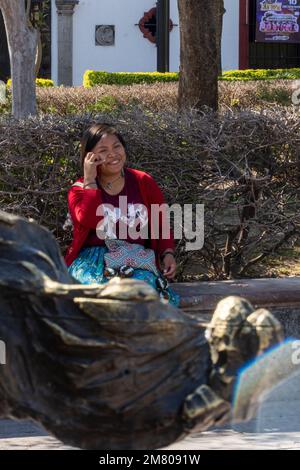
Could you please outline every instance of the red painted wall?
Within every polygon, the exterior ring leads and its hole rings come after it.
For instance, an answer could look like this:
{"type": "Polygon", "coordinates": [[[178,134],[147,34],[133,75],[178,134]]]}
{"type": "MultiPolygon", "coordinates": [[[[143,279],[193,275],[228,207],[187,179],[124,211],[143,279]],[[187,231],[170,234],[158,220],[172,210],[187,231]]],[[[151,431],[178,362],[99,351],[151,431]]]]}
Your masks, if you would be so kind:
{"type": "Polygon", "coordinates": [[[249,66],[249,0],[240,0],[239,5],[239,24],[240,22],[239,31],[239,69],[247,69],[249,66]]]}

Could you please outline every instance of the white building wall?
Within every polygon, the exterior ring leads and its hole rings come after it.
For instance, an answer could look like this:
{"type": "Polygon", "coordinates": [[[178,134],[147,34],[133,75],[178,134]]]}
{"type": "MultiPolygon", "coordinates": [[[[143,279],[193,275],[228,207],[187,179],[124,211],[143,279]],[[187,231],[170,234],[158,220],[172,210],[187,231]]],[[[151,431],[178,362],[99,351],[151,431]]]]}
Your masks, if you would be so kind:
{"type": "MultiPolygon", "coordinates": [[[[155,0],[80,0],[73,15],[73,85],[81,85],[84,72],[89,69],[96,70],[104,70],[109,72],[128,71],[156,71],[157,51],[155,44],[144,38],[137,24],[144,13],[156,5],[155,0]],[[115,25],[115,46],[95,46],[95,26],[100,24],[115,25]]],[[[237,69],[239,61],[239,0],[225,0],[225,9],[222,44],[222,64],[223,70],[237,69]]],[[[175,26],[170,34],[170,71],[179,71],[179,50],[180,46],[179,23],[177,0],[170,0],[170,16],[175,26]]],[[[57,84],[57,17],[55,0],[52,0],[52,78],[57,84]]]]}
{"type": "Polygon", "coordinates": [[[231,70],[239,68],[239,0],[225,0],[224,4],[226,12],[223,18],[222,50],[222,70],[231,70]]]}
{"type": "Polygon", "coordinates": [[[170,17],[175,25],[170,33],[170,51],[169,66],[171,72],[178,72],[180,63],[180,42],[179,19],[177,3],[177,0],[170,0],[170,17]]]}
{"type": "Polygon", "coordinates": [[[137,71],[156,71],[156,45],[144,38],[137,24],[146,11],[155,6],[154,0],[81,0],[76,8],[73,19],[74,48],[73,77],[74,85],[81,85],[84,72],[88,69],[110,71],[108,72],[137,71]],[[115,25],[115,46],[95,46],[95,26],[100,24],[115,25]]]}
{"type": "Polygon", "coordinates": [[[58,74],[58,60],[57,39],[57,12],[55,4],[55,0],[51,0],[51,77],[53,81],[57,84],[58,74]]]}

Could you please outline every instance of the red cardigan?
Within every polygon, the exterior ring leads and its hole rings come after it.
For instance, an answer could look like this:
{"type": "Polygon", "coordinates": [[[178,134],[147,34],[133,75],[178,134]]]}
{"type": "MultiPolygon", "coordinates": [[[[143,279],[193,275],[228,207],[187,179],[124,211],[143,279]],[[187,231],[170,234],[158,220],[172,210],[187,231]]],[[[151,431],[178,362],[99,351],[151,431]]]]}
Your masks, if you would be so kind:
{"type": "MultiPolygon", "coordinates": [[[[101,190],[97,189],[82,189],[84,177],[80,177],[68,192],[68,202],[69,210],[73,223],[73,240],[71,244],[68,248],[65,257],[65,261],[68,267],[76,259],[91,229],[96,229],[97,224],[101,221],[102,216],[96,216],[97,207],[101,204],[101,190]]],[[[148,210],[148,219],[150,225],[151,217],[151,204],[161,204],[165,202],[163,195],[159,187],[153,178],[148,174],[144,172],[126,167],[126,170],[132,173],[137,180],[139,188],[144,204],[148,210]]],[[[150,246],[154,251],[156,255],[156,261],[158,266],[160,255],[167,249],[174,249],[174,240],[172,232],[169,239],[165,239],[161,238],[161,224],[163,215],[160,216],[159,238],[150,240],[150,246]]]]}

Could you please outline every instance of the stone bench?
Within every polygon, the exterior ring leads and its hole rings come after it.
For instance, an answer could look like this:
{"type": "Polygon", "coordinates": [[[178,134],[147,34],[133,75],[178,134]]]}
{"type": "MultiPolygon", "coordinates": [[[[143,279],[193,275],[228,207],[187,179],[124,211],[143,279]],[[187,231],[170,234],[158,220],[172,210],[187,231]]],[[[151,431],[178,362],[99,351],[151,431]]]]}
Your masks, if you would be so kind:
{"type": "Polygon", "coordinates": [[[300,337],[300,277],[287,277],[284,278],[240,279],[236,280],[184,283],[176,283],[172,284],[173,289],[181,296],[181,303],[180,307],[187,313],[195,315],[204,323],[208,323],[215,308],[219,300],[230,295],[237,295],[245,298],[250,301],[255,308],[265,308],[270,310],[282,322],[287,336],[300,337]]]}

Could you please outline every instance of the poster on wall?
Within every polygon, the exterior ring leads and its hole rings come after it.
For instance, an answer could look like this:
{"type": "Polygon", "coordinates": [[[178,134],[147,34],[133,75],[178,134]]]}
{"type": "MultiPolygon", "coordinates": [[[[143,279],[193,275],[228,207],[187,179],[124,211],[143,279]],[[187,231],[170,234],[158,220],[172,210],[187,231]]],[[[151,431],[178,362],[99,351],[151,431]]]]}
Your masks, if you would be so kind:
{"type": "Polygon", "coordinates": [[[300,0],[256,0],[256,33],[255,42],[273,42],[277,43],[281,42],[294,43],[300,43],[300,0]]]}

